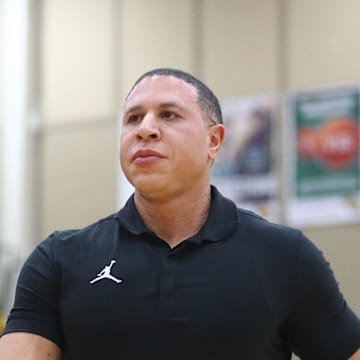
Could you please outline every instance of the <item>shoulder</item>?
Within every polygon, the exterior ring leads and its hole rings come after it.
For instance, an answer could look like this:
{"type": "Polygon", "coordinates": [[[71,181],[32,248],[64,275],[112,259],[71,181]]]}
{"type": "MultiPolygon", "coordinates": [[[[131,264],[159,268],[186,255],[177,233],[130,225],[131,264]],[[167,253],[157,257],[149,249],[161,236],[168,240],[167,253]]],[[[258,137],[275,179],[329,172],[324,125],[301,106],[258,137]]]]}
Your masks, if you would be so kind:
{"type": "Polygon", "coordinates": [[[104,249],[111,248],[118,237],[119,231],[118,227],[117,214],[115,213],[100,219],[84,227],[77,229],[56,230],[38,244],[30,256],[28,260],[36,262],[44,262],[55,265],[56,264],[77,261],[82,256],[88,254],[101,253],[104,249]]]}
{"type": "Polygon", "coordinates": [[[285,225],[273,222],[270,221],[248,210],[238,208],[238,219],[237,230],[243,233],[246,233],[248,238],[250,238],[253,243],[267,247],[275,248],[279,246],[283,249],[290,248],[298,249],[301,243],[308,241],[300,229],[298,229],[285,225]]]}
{"type": "Polygon", "coordinates": [[[235,243],[237,243],[243,248],[245,247],[249,253],[261,263],[263,267],[282,269],[297,276],[299,269],[311,269],[308,271],[314,271],[323,267],[326,262],[320,249],[299,229],[284,225],[271,222],[252,212],[242,209],[238,209],[238,220],[234,237],[235,243]]]}
{"type": "Polygon", "coordinates": [[[68,241],[78,239],[88,238],[94,234],[106,233],[113,230],[118,224],[117,217],[117,213],[106,216],[106,217],[99,219],[92,223],[81,228],[75,229],[57,230],[52,233],[49,238],[52,238],[57,241],[68,241]]]}
{"type": "Polygon", "coordinates": [[[81,228],[75,229],[56,230],[52,233],[44,240],[40,244],[40,246],[56,246],[60,245],[65,246],[71,243],[75,244],[80,241],[83,245],[85,241],[93,241],[97,238],[102,237],[107,237],[107,235],[117,230],[118,224],[117,217],[117,213],[114,213],[103,218],[99,219],[92,223],[81,228]]]}

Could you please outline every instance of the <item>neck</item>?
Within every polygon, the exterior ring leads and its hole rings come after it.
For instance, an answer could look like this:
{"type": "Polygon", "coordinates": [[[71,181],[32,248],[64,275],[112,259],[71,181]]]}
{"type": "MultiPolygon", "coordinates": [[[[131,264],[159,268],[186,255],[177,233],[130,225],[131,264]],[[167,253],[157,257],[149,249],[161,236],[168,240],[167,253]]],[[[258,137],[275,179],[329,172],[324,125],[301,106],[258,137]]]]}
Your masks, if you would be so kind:
{"type": "Polygon", "coordinates": [[[157,236],[163,240],[172,248],[179,244],[184,240],[196,234],[200,229],[204,223],[207,217],[211,200],[210,185],[200,191],[193,189],[185,194],[184,193],[170,198],[160,199],[147,198],[137,192],[135,194],[135,204],[143,220],[149,229],[153,231],[157,236]]]}

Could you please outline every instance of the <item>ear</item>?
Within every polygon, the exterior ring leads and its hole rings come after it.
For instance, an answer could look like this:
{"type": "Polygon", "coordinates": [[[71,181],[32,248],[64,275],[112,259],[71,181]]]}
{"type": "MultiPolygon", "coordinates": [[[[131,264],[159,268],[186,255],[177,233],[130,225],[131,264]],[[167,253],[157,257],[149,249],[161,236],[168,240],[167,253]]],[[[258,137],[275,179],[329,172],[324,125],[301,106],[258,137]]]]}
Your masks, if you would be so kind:
{"type": "Polygon", "coordinates": [[[225,128],[223,124],[216,124],[209,127],[209,144],[208,155],[209,159],[213,161],[216,157],[218,152],[220,149],[225,137],[225,128]]]}

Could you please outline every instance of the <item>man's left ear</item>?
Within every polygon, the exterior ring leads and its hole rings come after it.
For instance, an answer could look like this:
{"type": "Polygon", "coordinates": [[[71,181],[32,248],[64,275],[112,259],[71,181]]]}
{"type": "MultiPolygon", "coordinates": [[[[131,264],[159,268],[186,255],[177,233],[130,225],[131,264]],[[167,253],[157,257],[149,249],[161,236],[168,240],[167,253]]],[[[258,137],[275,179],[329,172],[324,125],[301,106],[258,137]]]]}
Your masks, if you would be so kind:
{"type": "Polygon", "coordinates": [[[214,160],[215,159],[218,152],[219,151],[224,140],[225,134],[225,128],[223,124],[214,124],[216,125],[212,125],[209,129],[209,146],[208,155],[210,160],[214,160]]]}

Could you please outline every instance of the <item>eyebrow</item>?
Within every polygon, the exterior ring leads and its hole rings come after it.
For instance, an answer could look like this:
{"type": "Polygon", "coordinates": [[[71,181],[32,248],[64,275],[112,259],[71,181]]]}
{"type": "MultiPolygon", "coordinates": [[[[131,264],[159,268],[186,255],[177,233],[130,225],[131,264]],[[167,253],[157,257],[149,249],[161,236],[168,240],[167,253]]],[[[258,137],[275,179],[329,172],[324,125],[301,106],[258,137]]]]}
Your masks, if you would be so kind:
{"type": "MultiPolygon", "coordinates": [[[[174,107],[182,111],[186,111],[186,109],[182,107],[182,106],[175,102],[163,102],[165,103],[160,103],[159,106],[161,108],[174,108],[174,107]]],[[[124,115],[130,113],[142,110],[144,106],[140,105],[134,105],[125,111],[124,115]]]]}
{"type": "Polygon", "coordinates": [[[160,106],[160,108],[170,108],[174,107],[182,111],[186,111],[186,109],[182,107],[182,106],[177,103],[173,102],[164,102],[166,103],[162,103],[158,106],[160,106]]]}
{"type": "Polygon", "coordinates": [[[124,115],[132,112],[138,111],[142,109],[142,106],[140,105],[137,105],[133,106],[128,109],[124,112],[124,115]]]}

